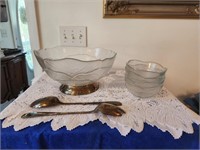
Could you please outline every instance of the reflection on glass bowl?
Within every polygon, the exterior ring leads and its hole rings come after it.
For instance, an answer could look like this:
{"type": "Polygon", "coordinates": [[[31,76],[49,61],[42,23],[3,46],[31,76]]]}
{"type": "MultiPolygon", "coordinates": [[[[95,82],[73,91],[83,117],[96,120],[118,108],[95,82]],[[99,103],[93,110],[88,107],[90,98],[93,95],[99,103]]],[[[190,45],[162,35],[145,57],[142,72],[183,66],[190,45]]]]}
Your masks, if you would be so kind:
{"type": "Polygon", "coordinates": [[[60,90],[64,93],[71,95],[77,95],[88,94],[93,92],[97,90],[99,86],[98,80],[106,75],[112,67],[116,56],[116,54],[114,51],[101,48],[94,48],[74,47],[70,47],[58,46],[58,47],[35,50],[34,53],[39,63],[45,72],[53,79],[61,83],[60,90]]]}

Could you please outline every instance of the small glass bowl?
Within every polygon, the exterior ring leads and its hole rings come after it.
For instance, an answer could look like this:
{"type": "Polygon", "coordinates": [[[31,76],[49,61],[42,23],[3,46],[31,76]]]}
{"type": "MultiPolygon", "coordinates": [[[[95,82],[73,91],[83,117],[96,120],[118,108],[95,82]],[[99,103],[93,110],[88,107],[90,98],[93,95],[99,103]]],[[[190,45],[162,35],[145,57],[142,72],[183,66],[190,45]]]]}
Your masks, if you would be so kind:
{"type": "Polygon", "coordinates": [[[57,47],[37,50],[33,51],[39,63],[45,72],[53,79],[61,83],[60,90],[64,93],[70,95],[82,95],[91,93],[97,90],[99,86],[98,80],[106,75],[112,67],[116,56],[116,54],[114,51],[108,50],[101,48],[93,48],[73,47],[69,47],[59,46],[57,47]]]}
{"type": "Polygon", "coordinates": [[[147,62],[139,60],[129,60],[127,63],[126,68],[132,72],[133,72],[142,78],[147,79],[151,79],[161,77],[164,75],[167,70],[167,69],[158,63],[154,62],[147,62]]]}
{"type": "Polygon", "coordinates": [[[125,69],[125,81],[127,89],[134,95],[138,97],[144,98],[151,97],[158,93],[163,86],[165,79],[165,74],[167,70],[166,68],[159,64],[155,62],[147,62],[139,60],[131,60],[127,62],[125,69]]]}
{"type": "Polygon", "coordinates": [[[143,82],[152,83],[160,83],[164,81],[165,79],[165,74],[162,75],[158,77],[154,78],[145,78],[139,74],[136,73],[131,70],[127,67],[125,69],[127,77],[134,81],[134,82],[139,83],[143,82]]]}

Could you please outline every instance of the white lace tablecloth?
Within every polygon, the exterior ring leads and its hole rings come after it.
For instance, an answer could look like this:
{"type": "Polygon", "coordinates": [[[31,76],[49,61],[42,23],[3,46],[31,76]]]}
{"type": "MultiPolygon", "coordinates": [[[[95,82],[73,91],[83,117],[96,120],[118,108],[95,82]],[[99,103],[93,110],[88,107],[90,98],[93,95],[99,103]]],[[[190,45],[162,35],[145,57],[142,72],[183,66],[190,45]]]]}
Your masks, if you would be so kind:
{"type": "Polygon", "coordinates": [[[2,127],[5,128],[14,125],[14,130],[18,131],[27,127],[33,126],[43,122],[51,121],[51,126],[53,130],[57,130],[65,125],[68,130],[71,130],[75,128],[86,124],[91,121],[99,119],[103,123],[105,123],[112,128],[117,128],[121,135],[126,136],[130,132],[131,128],[137,132],[142,132],[144,127],[144,123],[155,126],[164,132],[167,131],[176,139],[180,138],[183,132],[191,134],[193,133],[192,123],[200,124],[200,117],[184,105],[165,88],[164,88],[154,97],[142,99],[134,96],[126,89],[124,78],[124,70],[116,70],[100,80],[100,89],[91,94],[80,96],[71,96],[63,94],[59,90],[60,83],[50,79],[46,73],[43,73],[39,79],[13,102],[0,113],[0,119],[5,119],[2,124],[2,127]],[[57,96],[62,102],[72,102],[103,101],[119,101],[123,103],[122,107],[127,113],[121,117],[104,116],[100,113],[76,115],[54,116],[40,117],[25,119],[20,118],[22,114],[33,111],[58,111],[62,112],[73,111],[83,111],[92,110],[97,106],[93,105],[62,105],[49,108],[38,109],[30,108],[29,105],[35,100],[47,96],[57,96]]]}

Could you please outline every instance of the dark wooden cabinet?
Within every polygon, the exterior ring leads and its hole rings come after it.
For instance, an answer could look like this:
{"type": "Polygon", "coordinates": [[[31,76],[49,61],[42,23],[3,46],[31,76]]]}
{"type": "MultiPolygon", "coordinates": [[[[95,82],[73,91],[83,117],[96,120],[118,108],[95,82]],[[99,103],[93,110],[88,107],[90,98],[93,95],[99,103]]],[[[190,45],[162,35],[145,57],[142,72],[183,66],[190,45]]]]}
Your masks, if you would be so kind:
{"type": "Polygon", "coordinates": [[[6,64],[1,64],[1,103],[8,99],[10,99],[11,95],[12,95],[11,93],[11,89],[10,84],[8,80],[9,80],[7,66],[6,64]]]}
{"type": "Polygon", "coordinates": [[[1,103],[3,103],[8,100],[18,97],[18,96],[21,91],[25,91],[28,87],[27,73],[26,70],[25,53],[19,53],[11,55],[1,58],[1,103]]]}

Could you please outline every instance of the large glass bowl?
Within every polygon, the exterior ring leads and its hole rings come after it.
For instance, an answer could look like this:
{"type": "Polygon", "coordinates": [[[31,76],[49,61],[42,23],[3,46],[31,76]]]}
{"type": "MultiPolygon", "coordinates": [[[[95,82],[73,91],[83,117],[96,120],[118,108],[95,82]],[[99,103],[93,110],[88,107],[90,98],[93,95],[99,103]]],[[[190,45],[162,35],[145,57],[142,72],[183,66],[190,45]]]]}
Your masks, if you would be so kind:
{"type": "Polygon", "coordinates": [[[101,48],[92,48],[74,47],[70,47],[58,46],[58,47],[35,50],[34,53],[39,63],[45,72],[53,79],[61,83],[60,89],[63,93],[71,95],[79,95],[88,94],[93,92],[97,90],[99,86],[98,80],[106,75],[112,67],[116,56],[116,54],[114,51],[101,48]]]}
{"type": "Polygon", "coordinates": [[[167,70],[166,68],[159,64],[155,62],[147,62],[139,60],[131,60],[127,62],[125,69],[125,81],[127,89],[134,95],[138,97],[145,98],[153,96],[158,93],[163,86],[165,79],[165,74],[167,70]]]}

